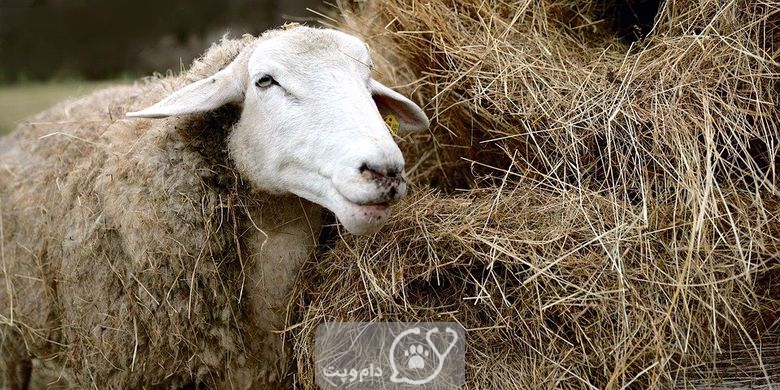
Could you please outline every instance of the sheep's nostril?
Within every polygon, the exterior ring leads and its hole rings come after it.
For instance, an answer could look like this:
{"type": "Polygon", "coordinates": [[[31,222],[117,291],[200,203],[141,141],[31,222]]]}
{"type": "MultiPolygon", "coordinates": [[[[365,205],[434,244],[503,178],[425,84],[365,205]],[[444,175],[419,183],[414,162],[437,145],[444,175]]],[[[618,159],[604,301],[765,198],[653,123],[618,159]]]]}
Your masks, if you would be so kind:
{"type": "Polygon", "coordinates": [[[370,172],[377,175],[381,176],[385,176],[393,178],[400,176],[402,172],[402,168],[400,168],[394,165],[387,167],[380,166],[367,163],[363,163],[359,168],[360,173],[370,172]]]}
{"type": "Polygon", "coordinates": [[[399,170],[397,169],[392,168],[387,170],[387,176],[393,178],[395,178],[399,176],[399,170]]]}
{"type": "Polygon", "coordinates": [[[367,179],[376,180],[387,177],[395,177],[395,173],[391,175],[388,169],[374,166],[370,165],[364,162],[359,168],[359,172],[367,179]]]}

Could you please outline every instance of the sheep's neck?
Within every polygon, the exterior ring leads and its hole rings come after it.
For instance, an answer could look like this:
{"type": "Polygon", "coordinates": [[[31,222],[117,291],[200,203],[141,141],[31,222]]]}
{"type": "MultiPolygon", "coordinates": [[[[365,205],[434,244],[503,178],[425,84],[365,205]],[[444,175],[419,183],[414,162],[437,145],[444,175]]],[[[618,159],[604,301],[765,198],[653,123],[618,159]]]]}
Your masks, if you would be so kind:
{"type": "Polygon", "coordinates": [[[266,208],[249,210],[249,234],[243,238],[242,247],[245,266],[248,270],[245,289],[248,310],[255,312],[249,317],[257,323],[259,329],[281,329],[285,326],[287,302],[301,266],[313,254],[321,228],[321,207],[294,196],[269,197],[266,208]]]}

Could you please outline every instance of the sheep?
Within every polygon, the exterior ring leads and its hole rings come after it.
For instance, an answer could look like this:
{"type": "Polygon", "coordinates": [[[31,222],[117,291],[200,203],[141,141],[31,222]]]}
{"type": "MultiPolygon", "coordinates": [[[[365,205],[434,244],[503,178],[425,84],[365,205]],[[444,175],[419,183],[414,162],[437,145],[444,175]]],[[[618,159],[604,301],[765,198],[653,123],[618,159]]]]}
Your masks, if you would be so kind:
{"type": "Polygon", "coordinates": [[[288,354],[279,331],[286,323],[288,297],[300,266],[316,248],[323,210],[330,209],[350,234],[372,234],[388,219],[391,204],[405,195],[404,159],[382,118],[395,118],[402,131],[428,128],[429,120],[418,105],[371,78],[371,59],[365,42],[343,32],[302,26],[289,29],[270,30],[258,37],[226,38],[214,45],[182,75],[152,78],[134,85],[110,87],[73,101],[67,101],[29,119],[0,141],[0,331],[6,388],[22,390],[39,371],[53,373],[58,383],[75,388],[233,388],[237,389],[290,388],[292,380],[287,373],[288,354]]]}

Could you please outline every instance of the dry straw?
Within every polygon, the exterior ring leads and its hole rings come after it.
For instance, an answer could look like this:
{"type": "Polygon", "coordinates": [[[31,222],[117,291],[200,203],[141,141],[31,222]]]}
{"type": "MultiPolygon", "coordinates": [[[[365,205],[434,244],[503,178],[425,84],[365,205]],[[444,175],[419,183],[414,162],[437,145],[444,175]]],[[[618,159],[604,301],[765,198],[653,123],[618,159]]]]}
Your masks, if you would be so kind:
{"type": "Polygon", "coordinates": [[[651,34],[631,44],[621,40],[602,16],[608,6],[595,1],[395,0],[341,4],[340,27],[365,38],[374,50],[378,75],[424,104],[434,120],[430,132],[401,138],[414,190],[380,234],[370,238],[339,236],[329,251],[307,269],[297,297],[301,318],[291,332],[296,351],[299,382],[313,389],[313,335],[317,325],[325,321],[458,321],[468,330],[467,381],[470,389],[589,388],[664,388],[718,383],[763,385],[779,381],[780,263],[779,115],[777,109],[780,72],[780,4],[767,1],[666,1],[660,5],[651,34]]]}

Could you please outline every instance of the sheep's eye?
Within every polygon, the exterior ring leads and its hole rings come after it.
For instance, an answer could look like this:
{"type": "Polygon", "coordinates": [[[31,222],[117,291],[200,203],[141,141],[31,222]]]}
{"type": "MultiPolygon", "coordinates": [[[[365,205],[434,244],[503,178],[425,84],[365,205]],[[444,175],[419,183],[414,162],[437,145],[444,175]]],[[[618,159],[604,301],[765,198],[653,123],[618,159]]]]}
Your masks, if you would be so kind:
{"type": "Polygon", "coordinates": [[[258,88],[267,88],[276,83],[272,76],[266,75],[264,77],[263,75],[260,79],[259,78],[255,84],[258,88]]]}

